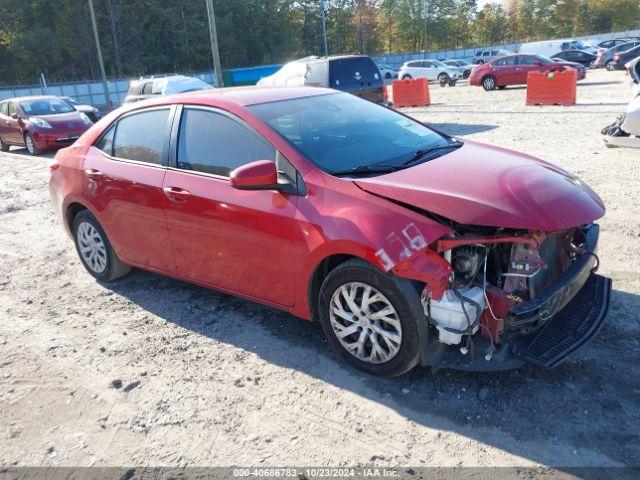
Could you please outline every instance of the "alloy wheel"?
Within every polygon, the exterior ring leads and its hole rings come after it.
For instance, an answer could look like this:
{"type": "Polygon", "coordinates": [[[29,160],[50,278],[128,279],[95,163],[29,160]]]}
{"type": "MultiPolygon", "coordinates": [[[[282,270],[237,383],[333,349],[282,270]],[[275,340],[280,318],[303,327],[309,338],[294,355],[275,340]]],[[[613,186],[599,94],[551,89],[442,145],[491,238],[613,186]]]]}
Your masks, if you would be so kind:
{"type": "Polygon", "coordinates": [[[94,273],[99,274],[105,271],[107,267],[107,251],[105,243],[99,231],[90,223],[85,221],[79,224],[77,230],[77,239],[80,253],[85,263],[94,273]]]}
{"type": "Polygon", "coordinates": [[[377,289],[367,284],[359,282],[350,282],[342,285],[334,291],[331,299],[329,312],[331,326],[336,337],[343,348],[356,358],[367,363],[378,364],[388,362],[399,352],[402,341],[402,329],[400,320],[396,310],[387,298],[377,289]]]}
{"type": "Polygon", "coordinates": [[[36,148],[35,144],[33,140],[30,135],[26,135],[25,138],[25,144],[27,149],[30,154],[35,154],[36,148]]]}
{"type": "Polygon", "coordinates": [[[483,80],[483,85],[484,89],[488,91],[494,89],[496,85],[496,83],[493,77],[488,77],[483,80]]]}

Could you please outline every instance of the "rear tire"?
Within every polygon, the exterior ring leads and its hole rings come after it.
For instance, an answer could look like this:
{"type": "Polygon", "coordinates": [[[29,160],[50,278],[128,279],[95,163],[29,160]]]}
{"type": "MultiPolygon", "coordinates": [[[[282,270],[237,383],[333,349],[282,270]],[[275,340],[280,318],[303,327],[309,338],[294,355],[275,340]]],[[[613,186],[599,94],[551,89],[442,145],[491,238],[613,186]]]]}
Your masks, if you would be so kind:
{"type": "Polygon", "coordinates": [[[463,79],[468,79],[471,73],[472,72],[468,70],[463,72],[463,79]]]}
{"type": "Polygon", "coordinates": [[[485,77],[484,77],[482,81],[482,85],[485,91],[490,91],[496,89],[498,85],[497,84],[497,80],[494,76],[490,75],[485,77]]]}
{"type": "Polygon", "coordinates": [[[72,230],[77,252],[83,265],[89,273],[97,279],[103,281],[111,281],[126,275],[131,269],[131,267],[122,262],[117,256],[111,245],[107,236],[100,224],[89,210],[82,210],[73,218],[72,230]]]}
{"type": "Polygon", "coordinates": [[[615,69],[614,64],[615,63],[611,60],[606,62],[605,67],[607,71],[612,71],[615,69]]]}
{"type": "Polygon", "coordinates": [[[3,141],[1,137],[0,139],[0,151],[4,152],[8,152],[10,148],[10,146],[3,141]]]}
{"type": "Polygon", "coordinates": [[[402,78],[403,80],[408,79],[412,79],[411,75],[407,74],[403,75],[402,78]]]}
{"type": "Polygon", "coordinates": [[[25,146],[27,150],[30,155],[35,156],[39,155],[41,152],[40,148],[38,147],[33,138],[29,133],[25,133],[24,137],[25,145],[25,146]]]}
{"type": "Polygon", "coordinates": [[[371,264],[359,259],[352,259],[341,264],[329,273],[321,286],[319,296],[319,316],[323,331],[330,345],[342,355],[347,361],[359,369],[371,374],[388,377],[402,375],[416,366],[420,358],[418,323],[425,320],[419,317],[422,310],[419,296],[416,289],[410,281],[384,273],[371,264]],[[381,315],[382,310],[389,313],[381,315]],[[341,333],[342,340],[337,336],[341,333]]]}

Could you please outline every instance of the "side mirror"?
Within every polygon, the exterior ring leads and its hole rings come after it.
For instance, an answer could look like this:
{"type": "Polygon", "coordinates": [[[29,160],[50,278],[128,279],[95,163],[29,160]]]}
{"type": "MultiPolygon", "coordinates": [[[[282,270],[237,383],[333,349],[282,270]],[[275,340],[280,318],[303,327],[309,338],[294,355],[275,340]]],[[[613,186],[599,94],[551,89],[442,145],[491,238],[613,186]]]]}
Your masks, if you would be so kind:
{"type": "Polygon", "coordinates": [[[279,190],[277,172],[276,166],[274,162],[269,160],[259,160],[239,167],[232,171],[230,175],[230,182],[232,187],[241,190],[279,190]]]}
{"type": "Polygon", "coordinates": [[[11,114],[11,118],[16,119],[16,120],[19,119],[19,116],[17,112],[15,112],[11,114]]]}

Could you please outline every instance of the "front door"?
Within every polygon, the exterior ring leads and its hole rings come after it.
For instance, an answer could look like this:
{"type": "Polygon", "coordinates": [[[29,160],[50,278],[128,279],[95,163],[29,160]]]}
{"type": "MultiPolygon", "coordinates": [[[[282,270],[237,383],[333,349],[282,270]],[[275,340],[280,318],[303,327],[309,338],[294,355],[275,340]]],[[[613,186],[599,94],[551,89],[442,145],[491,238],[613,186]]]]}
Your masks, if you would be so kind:
{"type": "Polygon", "coordinates": [[[529,72],[543,72],[546,68],[539,59],[533,56],[529,55],[521,55],[517,56],[516,65],[516,73],[515,84],[527,84],[527,77],[529,72]]]}
{"type": "Polygon", "coordinates": [[[22,135],[21,120],[18,118],[13,118],[14,115],[20,115],[20,111],[17,103],[12,101],[8,102],[8,115],[4,118],[5,132],[2,137],[9,143],[21,145],[24,144],[24,139],[22,135]]]}
{"type": "Polygon", "coordinates": [[[229,182],[229,174],[234,168],[259,160],[274,160],[280,155],[273,146],[244,122],[223,112],[207,108],[185,107],[180,120],[175,168],[168,170],[164,182],[166,214],[173,245],[178,272],[185,277],[233,292],[288,306],[294,303],[294,273],[296,269],[294,249],[301,241],[295,218],[297,196],[269,190],[245,191],[234,189],[229,182]]]}
{"type": "Polygon", "coordinates": [[[124,261],[170,272],[176,269],[164,209],[163,181],[166,171],[163,160],[168,150],[170,119],[170,108],[157,108],[133,113],[123,117],[103,135],[87,152],[83,160],[82,171],[84,186],[84,195],[91,203],[116,252],[124,261]]]}

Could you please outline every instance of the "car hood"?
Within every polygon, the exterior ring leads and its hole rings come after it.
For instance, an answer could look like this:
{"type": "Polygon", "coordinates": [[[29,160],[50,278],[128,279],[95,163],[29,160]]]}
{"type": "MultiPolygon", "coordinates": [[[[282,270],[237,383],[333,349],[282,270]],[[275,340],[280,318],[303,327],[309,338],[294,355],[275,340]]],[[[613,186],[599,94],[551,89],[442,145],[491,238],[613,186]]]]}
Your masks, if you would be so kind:
{"type": "Polygon", "coordinates": [[[79,112],[75,111],[73,112],[40,116],[34,115],[29,118],[40,118],[49,123],[52,127],[64,129],[86,129],[87,127],[82,118],[79,112]]]}
{"type": "Polygon", "coordinates": [[[466,140],[464,145],[453,152],[410,168],[376,177],[354,180],[359,187],[367,192],[431,212],[461,224],[490,226],[531,230],[554,231],[591,222],[603,216],[605,211],[602,201],[591,189],[573,175],[553,165],[523,154],[466,140]]]}

